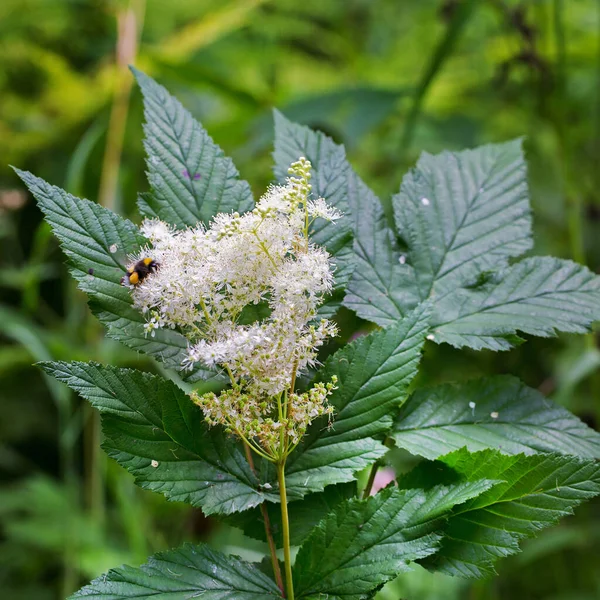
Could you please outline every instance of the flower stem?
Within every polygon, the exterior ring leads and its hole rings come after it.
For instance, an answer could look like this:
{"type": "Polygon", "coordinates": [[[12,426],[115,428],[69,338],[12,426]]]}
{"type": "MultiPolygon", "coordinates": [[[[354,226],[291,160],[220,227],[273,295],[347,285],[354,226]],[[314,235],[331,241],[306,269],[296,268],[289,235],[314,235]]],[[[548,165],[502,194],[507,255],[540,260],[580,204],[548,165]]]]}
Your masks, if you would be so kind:
{"type": "Polygon", "coordinates": [[[270,551],[271,559],[275,578],[277,585],[283,594],[285,595],[283,579],[278,559],[276,553],[276,548],[272,533],[270,521],[266,504],[264,501],[260,506],[260,507],[265,527],[265,531],[270,551]]]}
{"type": "MultiPolygon", "coordinates": [[[[260,508],[264,523],[266,536],[269,547],[274,574],[276,582],[283,595],[284,593],[284,585],[280,567],[276,552],[276,546],[274,540],[266,503],[264,501],[260,506],[260,508]]],[[[252,471],[252,472],[256,474],[251,450],[248,444],[244,442],[244,448],[247,460],[252,471]]]]}
{"type": "Polygon", "coordinates": [[[362,496],[364,500],[369,497],[371,493],[377,472],[380,465],[380,461],[376,461],[373,465],[371,469],[367,483],[363,491],[363,495],[362,496]]]}
{"type": "Polygon", "coordinates": [[[294,600],[294,594],[292,574],[291,563],[290,542],[289,523],[287,504],[287,498],[285,482],[285,464],[284,460],[277,463],[277,469],[280,492],[282,524],[283,544],[286,580],[287,600],[294,600]]]}

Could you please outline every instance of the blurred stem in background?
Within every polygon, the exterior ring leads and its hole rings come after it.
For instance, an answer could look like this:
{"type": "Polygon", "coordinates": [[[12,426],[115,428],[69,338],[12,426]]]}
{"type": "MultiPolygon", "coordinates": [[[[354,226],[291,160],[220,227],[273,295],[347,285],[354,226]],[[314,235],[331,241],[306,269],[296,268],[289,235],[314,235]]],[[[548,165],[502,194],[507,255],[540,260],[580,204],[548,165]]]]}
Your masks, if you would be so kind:
{"type": "Polygon", "coordinates": [[[130,0],[127,6],[120,9],[117,13],[118,34],[117,39],[113,100],[104,156],[98,201],[102,205],[118,213],[117,198],[119,169],[121,160],[128,110],[133,80],[128,67],[134,64],[143,26],[145,11],[145,0],[130,0]]]}
{"type": "Polygon", "coordinates": [[[427,94],[439,73],[441,73],[445,64],[452,56],[459,42],[477,4],[477,0],[465,0],[456,5],[451,12],[450,19],[443,37],[435,47],[429,59],[422,76],[416,88],[409,113],[406,119],[401,144],[401,153],[405,161],[410,155],[410,147],[415,133],[415,129],[427,94]]]}
{"type": "MultiPolygon", "coordinates": [[[[128,69],[129,65],[134,64],[143,26],[145,11],[145,0],[132,0],[116,12],[117,36],[113,98],[99,187],[98,201],[101,205],[114,211],[119,211],[118,199],[119,175],[133,79],[128,69]]],[[[85,487],[85,501],[92,517],[102,526],[105,520],[106,466],[106,458],[101,449],[101,422],[99,413],[87,402],[84,406],[85,419],[84,440],[85,487]]]]}
{"type": "MultiPolygon", "coordinates": [[[[563,184],[563,193],[565,200],[565,210],[567,217],[567,228],[571,258],[577,262],[588,264],[585,250],[582,194],[585,188],[574,178],[577,150],[569,135],[570,119],[567,95],[567,82],[568,66],[565,11],[565,0],[552,0],[552,14],[556,59],[555,70],[555,108],[557,115],[555,121],[558,140],[559,161],[563,184]]],[[[589,386],[592,408],[596,423],[600,425],[600,375],[597,370],[590,374],[589,386]]],[[[594,333],[590,333],[585,336],[585,352],[595,354],[597,353],[596,337],[594,333]]],[[[600,12],[600,2],[598,6],[600,12]]]]}
{"type": "Polygon", "coordinates": [[[564,6],[564,0],[553,0],[552,10],[556,60],[555,69],[555,109],[558,113],[558,118],[555,120],[559,147],[559,163],[562,169],[563,193],[565,198],[571,258],[577,262],[586,264],[583,237],[581,192],[578,187],[571,182],[572,176],[570,169],[571,162],[574,158],[574,152],[571,146],[569,135],[569,123],[568,106],[566,102],[567,80],[567,57],[564,6]]]}

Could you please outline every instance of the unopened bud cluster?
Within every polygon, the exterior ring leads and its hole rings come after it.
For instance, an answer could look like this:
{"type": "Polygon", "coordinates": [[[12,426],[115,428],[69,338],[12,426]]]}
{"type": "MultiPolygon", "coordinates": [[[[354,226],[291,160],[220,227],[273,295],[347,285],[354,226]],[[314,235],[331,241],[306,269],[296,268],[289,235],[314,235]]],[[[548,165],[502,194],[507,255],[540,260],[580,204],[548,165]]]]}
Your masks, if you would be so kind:
{"type": "Polygon", "coordinates": [[[336,379],[335,375],[330,383],[318,383],[302,394],[291,393],[287,396],[281,407],[282,413],[279,417],[276,399],[261,399],[244,392],[239,388],[228,389],[217,395],[211,392],[203,395],[192,392],[190,397],[203,411],[209,425],[223,425],[228,432],[236,433],[247,440],[255,440],[269,459],[281,456],[282,450],[288,452],[300,442],[310,422],[320,416],[333,414],[333,408],[326,403],[327,398],[335,388],[336,379]]]}
{"type": "Polygon", "coordinates": [[[201,225],[179,231],[159,220],[146,220],[141,229],[152,245],[141,253],[152,258],[161,266],[132,289],[134,304],[146,317],[145,332],[152,337],[159,328],[174,328],[185,335],[189,344],[184,366],[191,368],[197,363],[224,369],[231,376],[232,388],[218,395],[194,396],[194,400],[201,406],[209,423],[224,425],[242,437],[256,440],[270,453],[283,428],[292,445],[297,442],[312,419],[329,412],[325,401],[334,384],[319,384],[304,394],[294,394],[293,383],[298,372],[314,364],[318,348],[338,331],[331,321],[317,318],[317,309],[333,286],[332,263],[326,250],[311,243],[309,237],[310,226],[317,217],[335,222],[342,215],[320,198],[310,199],[311,164],[303,157],[289,167],[290,176],[285,185],[270,187],[251,212],[216,215],[208,228],[201,225]],[[285,419],[278,414],[282,402],[286,407],[285,419]]]}

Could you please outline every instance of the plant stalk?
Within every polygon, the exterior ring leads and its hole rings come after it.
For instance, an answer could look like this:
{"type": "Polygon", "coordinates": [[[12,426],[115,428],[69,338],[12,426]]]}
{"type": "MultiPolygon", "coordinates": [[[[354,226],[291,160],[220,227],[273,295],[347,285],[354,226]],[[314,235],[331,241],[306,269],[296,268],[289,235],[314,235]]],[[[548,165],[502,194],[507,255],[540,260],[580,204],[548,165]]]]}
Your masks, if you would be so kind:
{"type": "Polygon", "coordinates": [[[267,540],[269,547],[273,569],[276,582],[283,595],[285,595],[285,589],[282,575],[278,559],[276,553],[276,546],[273,538],[271,525],[266,504],[264,501],[260,506],[260,508],[264,523],[267,540]]]}
{"type": "Polygon", "coordinates": [[[374,483],[377,472],[380,465],[380,461],[376,461],[373,465],[371,469],[367,483],[363,491],[363,495],[362,496],[364,500],[369,497],[371,493],[374,483]]]}
{"type": "Polygon", "coordinates": [[[131,92],[133,81],[127,65],[134,63],[140,34],[143,24],[145,9],[145,0],[131,0],[128,8],[120,11],[117,15],[118,25],[118,33],[116,57],[115,88],[108,129],[98,201],[102,205],[114,211],[116,207],[118,180],[131,92]]]}
{"type": "MultiPolygon", "coordinates": [[[[270,553],[275,579],[278,586],[282,593],[285,594],[285,590],[281,571],[278,559],[276,553],[276,546],[274,540],[266,503],[263,502],[260,506],[260,508],[264,523],[266,536],[269,547],[270,553]]],[[[256,474],[251,450],[248,444],[244,442],[244,448],[247,459],[252,472],[256,474]]]]}
{"type": "Polygon", "coordinates": [[[281,460],[277,465],[277,469],[280,492],[281,506],[283,545],[286,580],[287,600],[294,600],[294,594],[291,563],[290,542],[289,521],[287,503],[287,498],[285,482],[285,460],[281,460]]]}

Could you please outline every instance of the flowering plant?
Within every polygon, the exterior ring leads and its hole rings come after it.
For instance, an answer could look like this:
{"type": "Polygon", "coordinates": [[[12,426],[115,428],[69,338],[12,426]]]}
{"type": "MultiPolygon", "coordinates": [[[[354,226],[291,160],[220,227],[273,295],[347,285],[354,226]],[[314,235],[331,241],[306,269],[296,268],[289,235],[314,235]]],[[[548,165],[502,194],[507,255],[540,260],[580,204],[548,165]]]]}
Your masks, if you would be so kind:
{"type": "Polygon", "coordinates": [[[249,186],[193,117],[156,82],[136,71],[144,95],[150,192],[140,196],[141,228],[90,201],[79,199],[27,173],[20,172],[60,240],[79,285],[90,296],[90,306],[112,337],[157,359],[170,378],[96,363],[42,362],[42,368],[80,393],[102,412],[105,451],[134,475],[138,484],[222,518],[267,543],[270,561],[254,565],[197,544],[158,554],[141,568],[118,567],[84,587],[74,598],[286,598],[366,599],[415,561],[430,570],[476,578],[493,572],[495,560],[518,551],[520,543],[600,491],[600,436],[576,417],[512,377],[503,376],[424,388],[414,384],[424,343],[448,343],[460,348],[504,350],[524,341],[517,332],[548,337],[558,331],[582,333],[600,316],[600,278],[575,262],[535,256],[509,263],[531,247],[531,224],[524,159],[519,141],[434,156],[424,154],[392,200],[396,232],[391,228],[378,200],[347,164],[343,147],[275,113],[276,184],[254,204],[249,186]],[[392,445],[423,459],[413,470],[376,494],[372,482],[392,445]],[[373,331],[335,350],[336,315],[342,304],[373,325],[373,331]],[[360,490],[357,473],[370,472],[360,490]],[[292,546],[300,547],[292,562],[292,546]]]}

